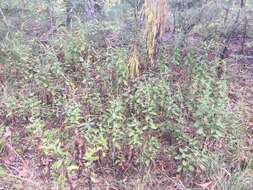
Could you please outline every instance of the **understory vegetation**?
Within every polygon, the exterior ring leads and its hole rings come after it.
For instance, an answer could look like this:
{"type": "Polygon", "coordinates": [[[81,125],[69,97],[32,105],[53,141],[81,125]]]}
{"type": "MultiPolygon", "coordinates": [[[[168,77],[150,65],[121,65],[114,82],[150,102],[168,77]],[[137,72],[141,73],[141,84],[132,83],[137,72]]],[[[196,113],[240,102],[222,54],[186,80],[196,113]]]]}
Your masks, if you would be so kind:
{"type": "Polygon", "coordinates": [[[0,189],[17,190],[81,190],[85,189],[126,190],[130,189],[147,190],[159,189],[172,190],[200,189],[207,190],[253,190],[253,184],[253,0],[183,0],[85,0],[54,0],[1,0],[0,5],[0,189]]]}

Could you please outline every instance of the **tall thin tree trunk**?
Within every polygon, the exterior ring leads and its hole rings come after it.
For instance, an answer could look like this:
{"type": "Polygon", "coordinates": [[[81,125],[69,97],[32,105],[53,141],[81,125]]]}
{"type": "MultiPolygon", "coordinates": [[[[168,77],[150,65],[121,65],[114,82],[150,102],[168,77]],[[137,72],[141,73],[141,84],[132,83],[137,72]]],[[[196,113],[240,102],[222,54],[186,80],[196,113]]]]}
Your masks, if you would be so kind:
{"type": "Polygon", "coordinates": [[[73,6],[71,2],[71,0],[66,0],[65,2],[66,16],[66,21],[65,22],[67,23],[65,23],[68,29],[69,28],[71,27],[72,20],[72,16],[73,6]]]}
{"type": "Polygon", "coordinates": [[[245,5],[245,1],[243,0],[241,0],[241,5],[240,3],[241,7],[242,9],[245,5]]]}
{"type": "MultiPolygon", "coordinates": [[[[243,34],[241,44],[241,52],[243,55],[244,51],[244,47],[247,35],[248,21],[247,14],[244,13],[244,17],[243,21],[244,19],[243,34]]],[[[242,10],[245,6],[245,1],[243,0],[241,0],[241,8],[242,10]]]]}

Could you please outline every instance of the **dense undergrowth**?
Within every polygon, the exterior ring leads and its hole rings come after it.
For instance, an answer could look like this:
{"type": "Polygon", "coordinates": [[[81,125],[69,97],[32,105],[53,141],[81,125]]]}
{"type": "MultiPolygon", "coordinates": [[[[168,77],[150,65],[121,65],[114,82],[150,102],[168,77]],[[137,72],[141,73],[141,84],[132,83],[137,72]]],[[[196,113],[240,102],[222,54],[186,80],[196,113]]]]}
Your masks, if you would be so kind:
{"type": "MultiPolygon", "coordinates": [[[[156,65],[149,66],[145,48],[145,39],[141,38],[141,26],[136,25],[136,21],[133,17],[132,9],[122,10],[124,23],[110,17],[118,13],[110,12],[108,17],[82,22],[77,20],[73,22],[71,28],[62,25],[45,39],[42,30],[37,24],[42,24],[43,4],[35,3],[30,6],[31,11],[37,6],[39,10],[32,12],[28,10],[18,19],[10,13],[3,16],[0,31],[0,93],[0,189],[86,189],[189,189],[248,190],[253,189],[252,140],[252,68],[252,24],[248,30],[243,57],[245,62],[232,57],[232,51],[237,52],[242,47],[234,43],[226,58],[222,59],[221,54],[226,36],[234,31],[229,43],[233,40],[239,43],[243,24],[234,29],[234,19],[238,9],[233,9],[224,26],[222,7],[217,8],[218,15],[205,15],[206,20],[198,20],[200,14],[204,14],[216,4],[210,3],[202,7],[205,12],[201,10],[195,14],[191,8],[179,13],[174,35],[162,43],[156,65]],[[33,15],[42,16],[34,21],[30,20],[33,15]],[[187,15],[193,15],[189,21],[185,19],[187,15]],[[15,26],[17,19],[23,26],[15,26]],[[245,66],[238,72],[241,63],[245,66]],[[189,29],[193,21],[195,28],[189,29]],[[131,61],[137,66],[131,68],[131,61]],[[234,64],[237,69],[231,69],[234,64]],[[241,88],[237,90],[238,83],[241,88]],[[28,18],[29,24],[25,22],[28,18]]],[[[238,19],[242,21],[249,8],[244,8],[238,19]]],[[[7,9],[6,2],[1,4],[3,10],[7,9]]],[[[248,15],[250,23],[251,15],[249,10],[248,15]]],[[[22,4],[13,4],[14,7],[22,4]]]]}

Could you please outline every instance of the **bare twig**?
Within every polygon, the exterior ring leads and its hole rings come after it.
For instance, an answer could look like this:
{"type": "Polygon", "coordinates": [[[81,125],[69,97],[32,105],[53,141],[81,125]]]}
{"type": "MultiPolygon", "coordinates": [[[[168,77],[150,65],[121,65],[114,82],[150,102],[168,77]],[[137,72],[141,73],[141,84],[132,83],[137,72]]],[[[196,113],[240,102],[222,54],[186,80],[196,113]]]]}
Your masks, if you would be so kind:
{"type": "Polygon", "coordinates": [[[6,174],[6,177],[15,178],[28,183],[36,187],[40,187],[41,185],[41,184],[33,180],[26,178],[22,177],[18,175],[13,174],[10,168],[5,164],[4,163],[5,168],[10,172],[6,174]]]}
{"type": "Polygon", "coordinates": [[[3,19],[4,24],[8,27],[9,26],[6,18],[4,13],[3,12],[1,7],[0,9],[0,13],[3,19]]]}

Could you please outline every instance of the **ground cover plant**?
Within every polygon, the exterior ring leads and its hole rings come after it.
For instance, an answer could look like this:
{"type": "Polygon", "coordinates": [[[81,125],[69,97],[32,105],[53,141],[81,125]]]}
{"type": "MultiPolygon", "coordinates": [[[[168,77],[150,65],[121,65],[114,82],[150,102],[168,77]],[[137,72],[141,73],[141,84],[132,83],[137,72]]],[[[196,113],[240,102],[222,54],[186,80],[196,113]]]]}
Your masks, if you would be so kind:
{"type": "Polygon", "coordinates": [[[126,190],[130,189],[149,190],[157,189],[180,190],[192,189],[215,190],[253,190],[253,10],[253,2],[249,0],[186,0],[182,1],[174,0],[51,0],[1,0],[0,5],[0,189],[63,190],[104,190],[126,190]]]}

